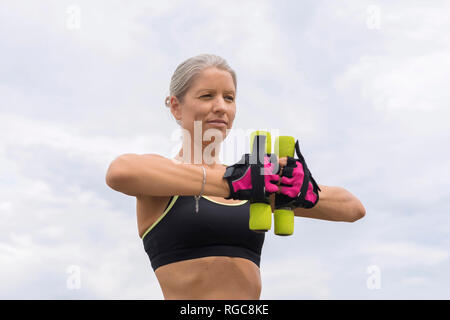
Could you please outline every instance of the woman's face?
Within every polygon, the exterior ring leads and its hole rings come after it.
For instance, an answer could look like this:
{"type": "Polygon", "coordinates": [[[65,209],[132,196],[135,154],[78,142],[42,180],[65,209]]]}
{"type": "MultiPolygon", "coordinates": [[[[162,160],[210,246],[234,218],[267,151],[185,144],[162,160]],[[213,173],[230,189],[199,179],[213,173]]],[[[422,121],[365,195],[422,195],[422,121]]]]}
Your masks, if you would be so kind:
{"type": "Polygon", "coordinates": [[[209,67],[196,76],[191,86],[185,95],[183,102],[181,105],[175,97],[171,97],[171,110],[177,120],[180,120],[183,128],[190,131],[192,138],[194,133],[194,121],[201,121],[202,129],[202,136],[208,129],[213,128],[219,130],[222,134],[222,138],[225,139],[227,133],[227,129],[231,129],[235,117],[236,109],[235,98],[236,92],[232,76],[229,72],[212,67],[209,67]],[[211,120],[219,120],[225,121],[225,124],[212,123],[211,120]]]}

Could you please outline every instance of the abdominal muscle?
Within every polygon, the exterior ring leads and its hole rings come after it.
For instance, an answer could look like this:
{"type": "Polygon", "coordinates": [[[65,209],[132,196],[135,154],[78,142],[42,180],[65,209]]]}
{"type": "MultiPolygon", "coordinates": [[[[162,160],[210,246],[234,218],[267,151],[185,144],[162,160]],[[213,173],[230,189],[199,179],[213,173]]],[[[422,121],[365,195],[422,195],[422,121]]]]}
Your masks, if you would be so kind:
{"type": "Polygon", "coordinates": [[[237,300],[241,299],[256,300],[260,299],[261,287],[261,280],[259,267],[251,261],[243,258],[231,257],[215,256],[186,260],[165,265],[160,267],[155,270],[155,274],[161,287],[165,299],[176,299],[181,300],[200,299],[223,300],[237,300]]]}

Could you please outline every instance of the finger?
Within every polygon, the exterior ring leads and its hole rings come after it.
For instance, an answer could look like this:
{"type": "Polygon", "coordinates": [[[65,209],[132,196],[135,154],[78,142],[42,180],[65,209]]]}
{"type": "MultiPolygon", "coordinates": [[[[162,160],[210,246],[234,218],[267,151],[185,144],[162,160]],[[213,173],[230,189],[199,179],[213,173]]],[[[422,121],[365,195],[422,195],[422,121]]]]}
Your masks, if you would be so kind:
{"type": "Polygon", "coordinates": [[[274,184],[270,183],[266,183],[266,191],[273,193],[273,192],[277,192],[278,190],[278,186],[274,184]]]}
{"type": "Polygon", "coordinates": [[[298,193],[297,189],[292,187],[281,187],[280,193],[288,196],[292,198],[293,198],[297,197],[298,193]]]}
{"type": "Polygon", "coordinates": [[[281,182],[282,184],[293,185],[297,178],[298,177],[288,177],[284,176],[281,178],[281,182]]]}
{"type": "Polygon", "coordinates": [[[285,167],[287,164],[287,157],[281,157],[283,158],[279,158],[279,164],[281,167],[285,167]]]}
{"type": "Polygon", "coordinates": [[[266,175],[265,177],[266,181],[270,181],[269,182],[274,184],[278,184],[280,180],[280,176],[275,174],[271,174],[273,175],[266,175]]]}

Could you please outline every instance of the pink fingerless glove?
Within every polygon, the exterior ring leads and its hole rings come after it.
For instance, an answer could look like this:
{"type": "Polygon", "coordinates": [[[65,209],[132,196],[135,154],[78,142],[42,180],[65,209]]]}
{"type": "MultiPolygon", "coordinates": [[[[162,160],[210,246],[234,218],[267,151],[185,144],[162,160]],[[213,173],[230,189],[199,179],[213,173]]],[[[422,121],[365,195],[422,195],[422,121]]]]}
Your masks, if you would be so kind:
{"type": "MultiPolygon", "coordinates": [[[[269,160],[272,158],[268,155],[264,155],[264,179],[259,178],[260,173],[258,171],[262,169],[259,167],[256,168],[259,169],[252,172],[252,165],[249,160],[249,154],[245,154],[240,162],[228,167],[223,177],[227,180],[230,190],[230,196],[224,199],[242,199],[240,200],[250,199],[258,195],[254,193],[261,191],[264,192],[264,197],[268,197],[272,193],[277,192],[278,188],[277,184],[280,178],[278,174],[280,168],[277,168],[278,162],[275,164],[269,160]],[[257,176],[255,176],[256,172],[257,172],[257,176]]],[[[259,196],[263,196],[260,193],[259,196]]]]}
{"type": "Polygon", "coordinates": [[[318,185],[312,176],[300,151],[297,139],[296,148],[298,159],[291,157],[287,157],[287,164],[283,169],[281,176],[280,191],[281,196],[275,201],[275,207],[281,207],[287,204],[291,204],[296,207],[311,208],[315,206],[319,200],[319,191],[321,191],[318,185]]]}

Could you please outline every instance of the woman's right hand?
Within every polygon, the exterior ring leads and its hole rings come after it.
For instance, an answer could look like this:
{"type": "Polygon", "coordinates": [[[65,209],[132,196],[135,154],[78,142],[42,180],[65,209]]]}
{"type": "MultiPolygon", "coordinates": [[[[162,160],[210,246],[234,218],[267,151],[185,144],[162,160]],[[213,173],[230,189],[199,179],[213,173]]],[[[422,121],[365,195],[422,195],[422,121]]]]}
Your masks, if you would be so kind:
{"type": "Polygon", "coordinates": [[[264,155],[264,179],[260,178],[260,165],[250,163],[250,154],[244,154],[241,160],[237,163],[226,168],[226,171],[223,177],[228,183],[230,191],[230,195],[224,199],[248,200],[255,197],[261,198],[263,196],[268,198],[271,194],[279,191],[278,183],[280,178],[280,167],[278,164],[278,160],[275,154],[268,154],[264,155]],[[252,174],[252,166],[256,168],[252,174]],[[263,191],[265,195],[261,195],[263,191]]]}

